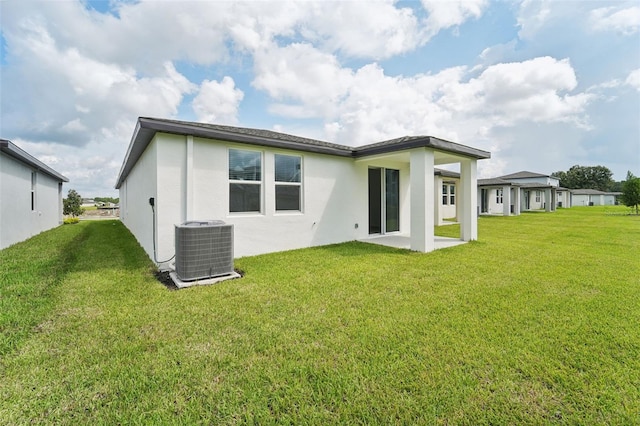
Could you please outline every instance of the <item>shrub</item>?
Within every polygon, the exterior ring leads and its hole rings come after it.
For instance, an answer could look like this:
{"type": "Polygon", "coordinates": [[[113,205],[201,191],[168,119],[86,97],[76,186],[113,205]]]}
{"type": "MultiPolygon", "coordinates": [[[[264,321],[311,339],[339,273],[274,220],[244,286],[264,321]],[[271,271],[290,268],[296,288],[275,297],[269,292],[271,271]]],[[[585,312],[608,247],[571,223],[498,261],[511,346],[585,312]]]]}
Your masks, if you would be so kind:
{"type": "Polygon", "coordinates": [[[79,218],[77,217],[67,217],[69,218],[65,218],[63,221],[64,224],[75,224],[79,223],[79,218]]]}

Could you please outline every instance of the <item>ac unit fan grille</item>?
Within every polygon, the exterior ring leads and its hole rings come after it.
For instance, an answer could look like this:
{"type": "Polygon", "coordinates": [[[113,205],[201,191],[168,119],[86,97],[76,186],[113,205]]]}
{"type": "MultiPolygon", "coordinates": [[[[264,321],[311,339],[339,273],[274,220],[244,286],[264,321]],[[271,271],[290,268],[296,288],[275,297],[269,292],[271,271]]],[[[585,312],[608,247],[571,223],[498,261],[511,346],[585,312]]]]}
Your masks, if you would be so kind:
{"type": "Polygon", "coordinates": [[[176,257],[175,265],[177,277],[184,281],[209,278],[233,273],[234,269],[233,262],[233,225],[198,225],[194,226],[186,224],[176,227],[175,241],[176,257]]]}

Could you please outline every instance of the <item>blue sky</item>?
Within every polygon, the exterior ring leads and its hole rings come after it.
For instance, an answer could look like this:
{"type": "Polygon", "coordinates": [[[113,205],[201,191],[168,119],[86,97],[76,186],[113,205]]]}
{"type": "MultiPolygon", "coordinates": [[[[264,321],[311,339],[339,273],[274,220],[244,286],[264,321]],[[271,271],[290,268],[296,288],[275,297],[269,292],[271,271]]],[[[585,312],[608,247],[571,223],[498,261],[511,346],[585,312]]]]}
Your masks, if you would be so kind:
{"type": "Polygon", "coordinates": [[[0,137],[9,139],[71,179],[67,186],[86,196],[118,195],[113,187],[138,116],[181,119],[275,130],[355,146],[407,135],[431,135],[491,151],[492,159],[479,162],[479,177],[491,177],[523,170],[550,173],[577,165],[610,167],[616,180],[624,179],[628,170],[640,176],[640,4],[636,1],[399,1],[274,2],[164,1],[0,1],[2,48],[0,55],[0,137]]]}

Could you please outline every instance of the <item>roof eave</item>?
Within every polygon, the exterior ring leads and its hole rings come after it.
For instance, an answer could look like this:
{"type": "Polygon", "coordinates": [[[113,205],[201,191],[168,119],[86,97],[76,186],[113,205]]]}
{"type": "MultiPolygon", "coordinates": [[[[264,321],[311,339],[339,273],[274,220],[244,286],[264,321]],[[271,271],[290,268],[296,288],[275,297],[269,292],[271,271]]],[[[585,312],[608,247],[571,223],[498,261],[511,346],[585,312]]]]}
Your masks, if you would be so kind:
{"type": "Polygon", "coordinates": [[[353,156],[359,158],[369,156],[389,153],[419,148],[428,147],[437,150],[452,153],[457,155],[479,159],[487,159],[492,156],[489,152],[429,136],[409,139],[396,143],[382,144],[378,143],[361,147],[355,148],[353,156]]]}
{"type": "Polygon", "coordinates": [[[331,146],[320,146],[305,144],[301,142],[283,140],[259,136],[240,134],[217,129],[210,129],[186,123],[175,123],[140,117],[138,121],[122,167],[117,180],[115,188],[119,189],[128,174],[153,138],[157,132],[179,135],[187,135],[204,138],[211,139],[284,149],[289,149],[301,151],[347,157],[352,157],[352,151],[349,147],[331,146]]]}
{"type": "Polygon", "coordinates": [[[44,173],[54,178],[63,182],[69,182],[68,178],[54,170],[14,144],[10,141],[5,139],[0,139],[0,151],[4,152],[11,157],[27,165],[32,168],[44,173]]]}

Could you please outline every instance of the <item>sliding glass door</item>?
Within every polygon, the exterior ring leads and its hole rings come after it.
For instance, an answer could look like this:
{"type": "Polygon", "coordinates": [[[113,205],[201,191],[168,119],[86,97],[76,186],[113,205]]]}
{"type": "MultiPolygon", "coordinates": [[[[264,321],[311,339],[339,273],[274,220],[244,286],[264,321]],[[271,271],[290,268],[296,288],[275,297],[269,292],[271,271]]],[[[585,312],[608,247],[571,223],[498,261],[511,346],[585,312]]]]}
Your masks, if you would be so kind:
{"type": "Polygon", "coordinates": [[[369,234],[381,234],[400,231],[399,222],[400,218],[399,203],[400,184],[399,179],[399,170],[380,168],[370,168],[368,172],[369,212],[369,234]]]}

